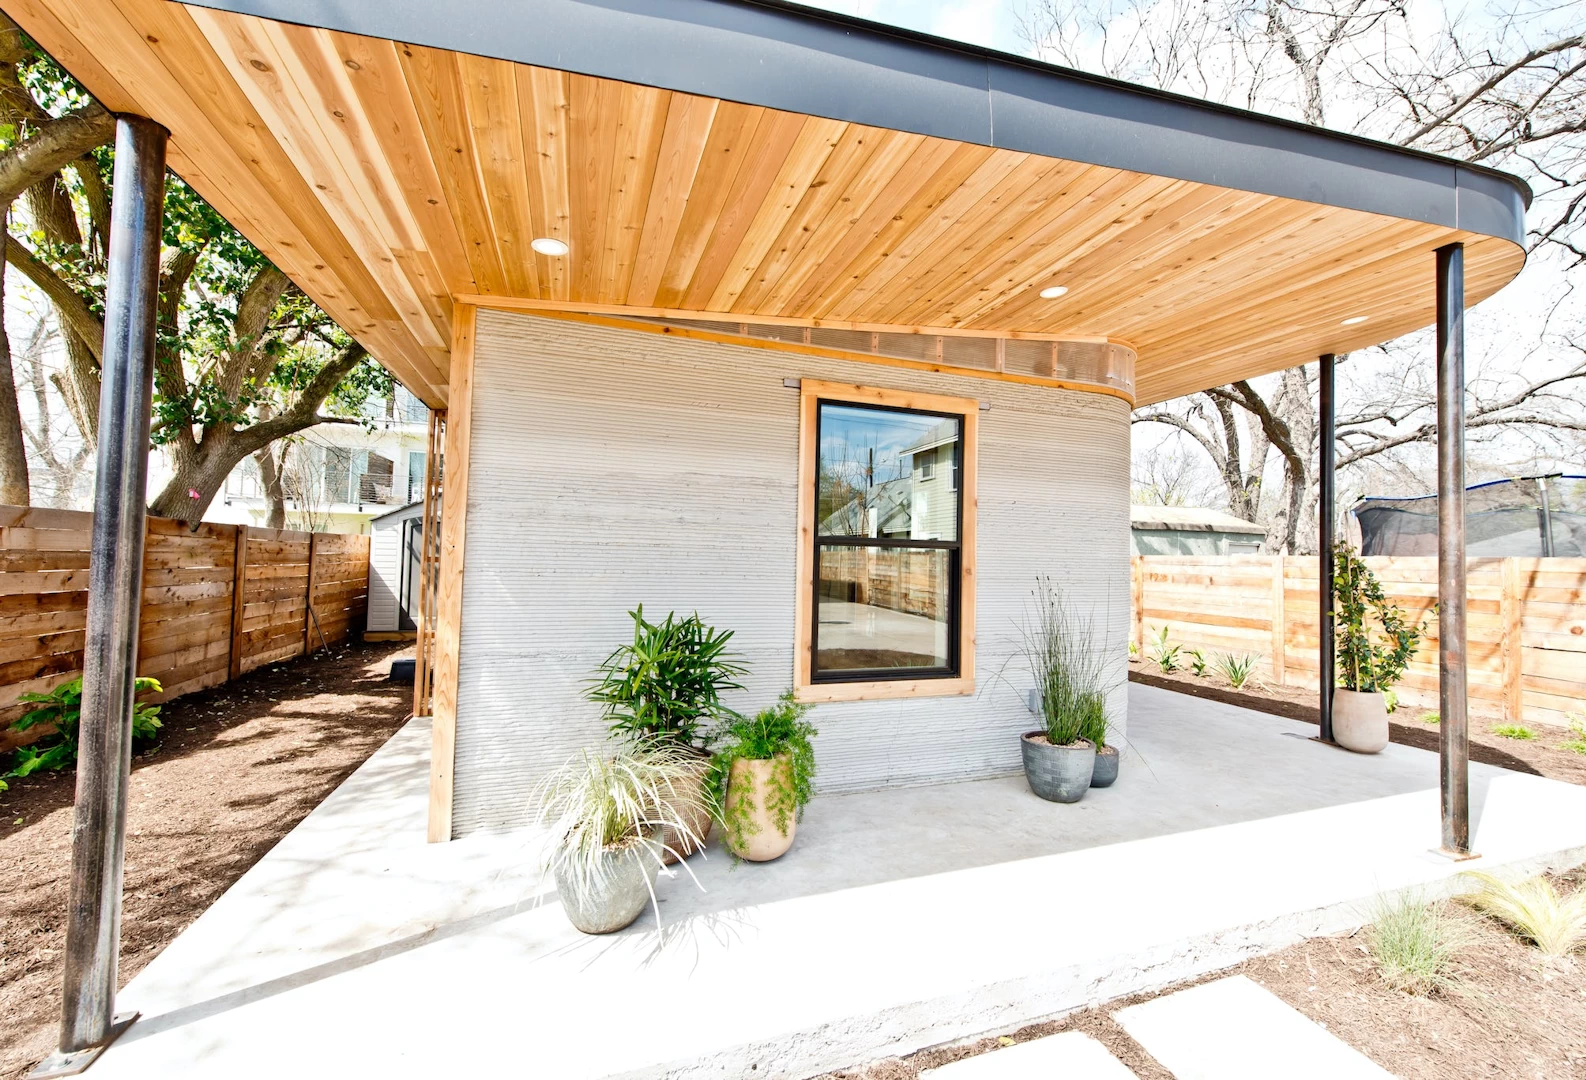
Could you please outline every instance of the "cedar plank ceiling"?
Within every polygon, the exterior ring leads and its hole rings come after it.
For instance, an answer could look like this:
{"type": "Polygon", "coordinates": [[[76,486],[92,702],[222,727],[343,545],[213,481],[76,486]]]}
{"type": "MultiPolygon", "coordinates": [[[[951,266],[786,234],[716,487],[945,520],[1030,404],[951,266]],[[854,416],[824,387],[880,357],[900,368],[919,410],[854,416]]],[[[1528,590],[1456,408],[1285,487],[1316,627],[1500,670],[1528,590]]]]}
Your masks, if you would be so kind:
{"type": "Polygon", "coordinates": [[[1387,340],[1432,321],[1435,247],[1465,241],[1468,302],[1488,297],[1517,273],[1525,256],[1512,241],[1436,225],[851,123],[156,0],[2,0],[5,10],[112,110],[144,113],[172,129],[170,164],[424,401],[444,406],[453,301],[613,313],[723,315],[807,325],[1109,339],[1137,349],[1136,393],[1142,404],[1387,340]],[[571,254],[552,259],[530,251],[531,238],[565,239],[571,254]],[[1057,282],[1071,288],[1060,300],[1040,300],[1038,290],[1057,282]]]}

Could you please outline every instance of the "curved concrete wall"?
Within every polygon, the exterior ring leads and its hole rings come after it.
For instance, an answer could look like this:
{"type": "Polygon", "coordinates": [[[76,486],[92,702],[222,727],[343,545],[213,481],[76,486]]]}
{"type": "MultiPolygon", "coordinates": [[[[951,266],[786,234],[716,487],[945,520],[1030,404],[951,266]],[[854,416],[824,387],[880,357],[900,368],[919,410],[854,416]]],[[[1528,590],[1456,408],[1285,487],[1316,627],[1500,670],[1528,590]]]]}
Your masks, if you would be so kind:
{"type": "Polygon", "coordinates": [[[976,693],[972,696],[827,704],[815,708],[820,790],[835,791],[974,778],[1019,770],[1018,734],[1034,725],[1022,699],[1030,680],[1012,658],[1018,622],[1037,574],[1049,574],[1105,622],[1117,662],[1109,707],[1122,727],[1129,609],[1128,405],[1117,398],[654,335],[494,311],[479,312],[462,626],[454,816],[455,834],[524,823],[534,783],[575,749],[601,743],[604,728],[581,692],[596,664],[632,632],[626,612],[641,602],[649,613],[698,610],[708,622],[733,630],[752,671],[733,706],[757,710],[791,684],[793,665],[798,399],[783,379],[805,377],[973,397],[990,404],[980,423],[976,693]]]}

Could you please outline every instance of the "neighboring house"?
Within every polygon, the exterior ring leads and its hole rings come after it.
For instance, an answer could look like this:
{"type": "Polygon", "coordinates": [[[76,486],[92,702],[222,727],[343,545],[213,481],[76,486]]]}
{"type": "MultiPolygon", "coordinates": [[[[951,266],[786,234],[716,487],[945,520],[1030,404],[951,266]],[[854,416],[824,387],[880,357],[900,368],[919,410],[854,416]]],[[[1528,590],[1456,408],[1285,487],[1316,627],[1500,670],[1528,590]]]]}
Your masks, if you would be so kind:
{"type": "MultiPolygon", "coordinates": [[[[339,533],[368,533],[373,519],[421,499],[424,485],[428,407],[399,385],[391,397],[370,400],[362,412],[365,425],[318,425],[293,440],[286,456],[287,527],[339,533]]],[[[234,468],[205,516],[206,520],[264,526],[269,513],[257,461],[250,456],[234,468]]]]}
{"type": "MultiPolygon", "coordinates": [[[[28,33],[117,111],[142,110],[171,131],[172,165],[429,406],[448,411],[437,605],[430,836],[441,839],[529,822],[535,784],[572,753],[603,745],[607,728],[585,695],[591,671],[632,632],[629,610],[694,612],[726,630],[750,671],[729,704],[752,713],[788,689],[812,706],[825,792],[995,776],[1019,770],[1027,684],[996,692],[999,672],[1018,680],[1018,633],[1037,579],[1052,579],[1079,605],[1111,606],[1093,646],[1119,656],[1128,626],[1130,414],[1136,407],[1378,344],[1440,320],[1450,358],[1463,332],[1451,313],[1494,294],[1523,267],[1525,184],[1487,168],[780,3],[716,0],[531,4],[206,0],[204,7],[114,0],[37,0],[16,10],[28,33]],[[817,491],[824,478],[907,453],[918,485],[870,532],[823,533],[819,524],[852,495],[817,491]],[[842,409],[862,416],[843,462],[830,461],[819,432],[842,409]],[[952,419],[957,471],[932,431],[952,419]],[[95,64],[73,34],[93,28],[95,64]]],[[[341,434],[319,433],[333,454],[331,508],[356,517],[354,476],[411,477],[408,456],[341,434]]],[[[1114,664],[1105,681],[1109,723],[1126,740],[1127,675],[1114,664]]]]}
{"type": "Polygon", "coordinates": [[[1213,555],[1256,554],[1261,551],[1266,531],[1263,527],[1223,512],[1207,508],[1130,504],[1131,549],[1134,555],[1213,555]]]}

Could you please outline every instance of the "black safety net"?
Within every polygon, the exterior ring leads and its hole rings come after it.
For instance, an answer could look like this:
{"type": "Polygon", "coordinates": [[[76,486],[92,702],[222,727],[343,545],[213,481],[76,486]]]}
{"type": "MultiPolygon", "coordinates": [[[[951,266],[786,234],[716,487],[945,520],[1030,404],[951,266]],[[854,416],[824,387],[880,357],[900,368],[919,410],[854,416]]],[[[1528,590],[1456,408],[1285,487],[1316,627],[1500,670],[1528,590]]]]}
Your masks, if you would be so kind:
{"type": "MultiPolygon", "coordinates": [[[[1517,557],[1586,556],[1586,475],[1555,475],[1494,481],[1466,489],[1466,547],[1468,556],[1513,556],[1517,557]]],[[[1435,555],[1437,551],[1437,496],[1431,495],[1407,498],[1367,498],[1352,509],[1361,529],[1363,555],[1435,555]]]]}

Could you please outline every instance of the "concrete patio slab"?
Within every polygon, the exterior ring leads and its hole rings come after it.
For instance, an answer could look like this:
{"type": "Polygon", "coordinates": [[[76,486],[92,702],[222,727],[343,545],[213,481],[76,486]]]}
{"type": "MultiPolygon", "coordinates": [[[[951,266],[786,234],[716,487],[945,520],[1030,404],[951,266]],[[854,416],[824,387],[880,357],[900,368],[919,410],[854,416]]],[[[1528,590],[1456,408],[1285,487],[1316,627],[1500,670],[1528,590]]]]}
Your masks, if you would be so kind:
{"type": "Polygon", "coordinates": [[[1120,1010],[1112,1015],[1127,1033],[1179,1080],[1354,1080],[1394,1080],[1392,1074],[1245,976],[1234,976],[1194,987],[1120,1010]]]}
{"type": "Polygon", "coordinates": [[[1586,861],[1586,788],[1480,766],[1472,768],[1474,863],[1454,864],[1438,855],[1437,757],[1398,745],[1368,759],[1309,741],[1314,728],[1137,685],[1130,688],[1130,748],[1119,783],[1069,807],[1045,803],[1027,792],[1022,777],[815,799],[789,855],[774,864],[733,866],[716,848],[691,862],[704,892],[683,876],[659,883],[661,930],[649,911],[629,931],[599,939],[576,933],[533,868],[539,838],[519,832],[424,844],[428,733],[419,721],[400,732],[128,985],[119,1004],[144,1016],[94,1067],[99,1078],[380,1076],[797,1077],[1019,1025],[1218,970],[1253,954],[1360,924],[1378,893],[1414,889],[1431,896],[1459,889],[1458,873],[1474,866],[1516,875],[1586,861]]]}
{"type": "Polygon", "coordinates": [[[1083,1032],[1071,1031],[1032,1040],[920,1072],[920,1080],[1137,1080],[1136,1075],[1106,1049],[1102,1044],[1083,1032]]]}

